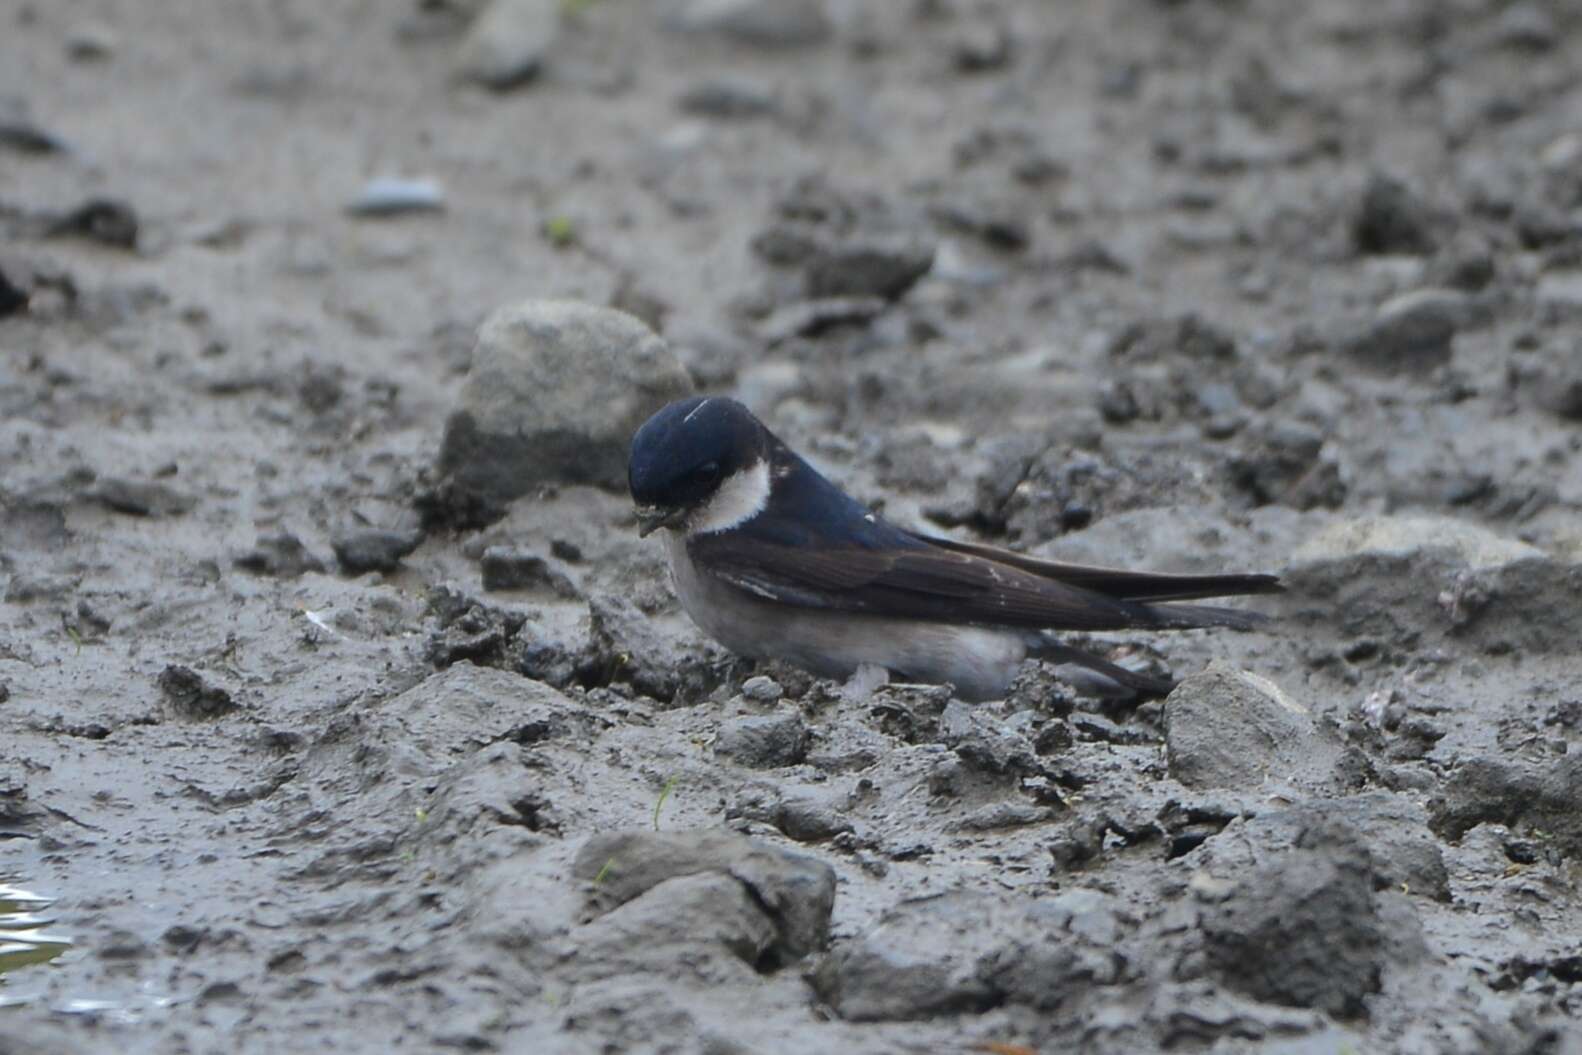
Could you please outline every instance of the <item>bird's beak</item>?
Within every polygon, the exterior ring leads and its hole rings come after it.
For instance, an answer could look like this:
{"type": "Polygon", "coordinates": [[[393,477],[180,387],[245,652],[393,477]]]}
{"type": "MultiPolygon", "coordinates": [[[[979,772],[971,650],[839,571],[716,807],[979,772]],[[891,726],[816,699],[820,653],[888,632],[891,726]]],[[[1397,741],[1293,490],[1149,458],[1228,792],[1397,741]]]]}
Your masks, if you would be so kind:
{"type": "Polygon", "coordinates": [[[680,508],[670,508],[658,506],[645,505],[636,507],[636,516],[640,537],[645,537],[660,528],[676,526],[684,517],[687,510],[680,508]]]}

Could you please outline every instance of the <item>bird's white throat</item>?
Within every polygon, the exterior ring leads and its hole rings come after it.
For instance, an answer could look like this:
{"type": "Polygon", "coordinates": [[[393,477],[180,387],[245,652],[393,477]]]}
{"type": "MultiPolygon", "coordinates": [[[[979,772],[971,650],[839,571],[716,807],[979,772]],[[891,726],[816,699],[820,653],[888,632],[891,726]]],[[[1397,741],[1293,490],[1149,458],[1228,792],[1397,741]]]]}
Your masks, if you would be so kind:
{"type": "Polygon", "coordinates": [[[757,463],[726,478],[713,495],[687,519],[687,534],[705,534],[723,531],[739,525],[751,519],[766,508],[770,496],[771,484],[768,459],[760,459],[757,463]]]}

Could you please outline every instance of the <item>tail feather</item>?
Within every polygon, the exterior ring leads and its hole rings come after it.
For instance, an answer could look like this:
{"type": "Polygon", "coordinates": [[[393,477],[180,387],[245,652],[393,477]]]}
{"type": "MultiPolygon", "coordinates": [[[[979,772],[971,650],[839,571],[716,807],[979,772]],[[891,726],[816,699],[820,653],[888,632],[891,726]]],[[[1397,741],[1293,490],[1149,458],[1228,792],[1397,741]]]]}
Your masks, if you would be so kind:
{"type": "Polygon", "coordinates": [[[1132,671],[1086,652],[1045,637],[1041,637],[1029,643],[1029,657],[1057,664],[1069,664],[1090,670],[1115,683],[1131,695],[1143,699],[1163,698],[1178,684],[1172,679],[1156,677],[1132,671]]]}
{"type": "Polygon", "coordinates": [[[1215,606],[1165,604],[1142,606],[1155,621],[1154,625],[1161,628],[1182,629],[1217,627],[1240,629],[1252,629],[1269,622],[1269,617],[1260,613],[1215,606]]]}

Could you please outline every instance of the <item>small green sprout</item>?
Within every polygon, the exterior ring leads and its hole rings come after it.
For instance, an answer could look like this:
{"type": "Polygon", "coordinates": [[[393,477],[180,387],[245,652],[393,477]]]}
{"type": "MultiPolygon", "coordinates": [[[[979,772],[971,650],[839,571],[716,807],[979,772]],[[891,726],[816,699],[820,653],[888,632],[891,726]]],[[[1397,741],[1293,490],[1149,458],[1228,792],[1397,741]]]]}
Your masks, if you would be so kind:
{"type": "Polygon", "coordinates": [[[575,222],[569,217],[562,214],[557,214],[546,219],[543,226],[543,233],[550,243],[558,249],[564,249],[574,244],[577,240],[577,231],[575,222]]]}
{"type": "Polygon", "coordinates": [[[653,813],[653,829],[659,832],[659,819],[662,808],[678,782],[679,777],[673,776],[667,780],[660,793],[655,805],[653,813]]]}

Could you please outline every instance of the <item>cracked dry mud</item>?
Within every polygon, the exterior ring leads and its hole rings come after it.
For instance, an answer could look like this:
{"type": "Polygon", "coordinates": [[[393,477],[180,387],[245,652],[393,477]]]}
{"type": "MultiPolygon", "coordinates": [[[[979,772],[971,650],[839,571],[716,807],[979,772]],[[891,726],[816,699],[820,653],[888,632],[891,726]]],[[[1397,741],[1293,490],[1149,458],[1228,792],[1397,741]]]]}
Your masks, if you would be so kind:
{"type": "Polygon", "coordinates": [[[27,1053],[465,1050],[600,1052],[1188,1051],[1549,1053],[1582,1051],[1582,764],[1582,79],[1582,17],[1563,1],[1243,2],[493,1],[333,5],[237,0],[201,5],[13,0],[0,14],[0,923],[0,1047],[27,1053]],[[687,388],[735,395],[845,487],[901,522],[1075,561],[1186,571],[1273,570],[1289,583],[1269,632],[1100,636],[1078,643],[1185,682],[1167,702],[1117,710],[1031,668],[1005,702],[968,707],[941,689],[891,685],[868,695],[729,658],[688,625],[608,463],[633,405],[687,388]],[[616,306],[660,330],[663,346],[621,321],[632,351],[519,362],[468,386],[479,326],[497,308],[547,299],[616,306]],[[476,439],[525,405],[568,410],[528,451],[476,439]],[[42,931],[73,943],[19,967],[6,936],[42,931]]]}

